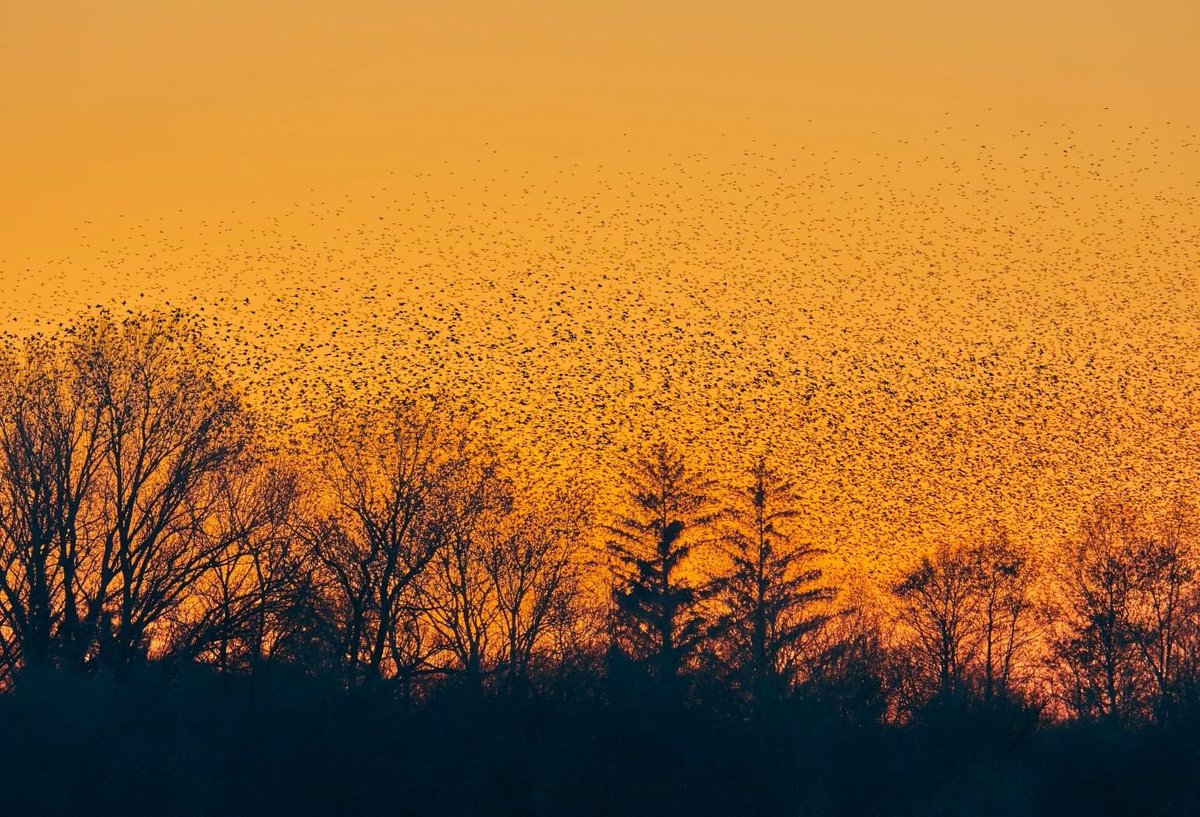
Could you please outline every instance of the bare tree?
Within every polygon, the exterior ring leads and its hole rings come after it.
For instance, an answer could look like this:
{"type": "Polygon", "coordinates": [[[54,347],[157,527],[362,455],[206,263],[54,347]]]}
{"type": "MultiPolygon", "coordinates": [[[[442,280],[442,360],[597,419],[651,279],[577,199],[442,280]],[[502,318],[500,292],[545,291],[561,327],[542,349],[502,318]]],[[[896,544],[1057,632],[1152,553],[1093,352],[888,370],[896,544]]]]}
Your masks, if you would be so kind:
{"type": "Polygon", "coordinates": [[[290,642],[291,651],[307,663],[319,652],[328,652],[331,663],[329,670],[335,677],[353,684],[362,680],[359,669],[364,659],[363,644],[368,638],[368,615],[372,597],[373,577],[370,569],[371,555],[360,552],[359,545],[336,515],[322,511],[299,517],[294,524],[294,531],[314,569],[301,581],[305,592],[302,604],[293,606],[291,613],[294,619],[308,622],[307,631],[318,639],[306,644],[290,642]]]}
{"type": "Polygon", "coordinates": [[[404,610],[404,596],[449,539],[450,532],[441,492],[469,458],[469,417],[445,403],[395,398],[380,406],[360,410],[341,405],[318,429],[315,440],[328,501],[301,530],[317,562],[322,566],[325,587],[339,597],[342,670],[349,680],[380,679],[390,672],[384,660],[399,653],[394,641],[404,610]]]}
{"type": "Polygon", "coordinates": [[[217,474],[244,449],[249,423],[235,396],[215,375],[217,368],[196,324],[179,313],[152,313],[117,319],[100,310],[59,334],[30,340],[17,358],[7,354],[9,375],[0,435],[4,458],[1,478],[8,494],[3,513],[5,616],[16,636],[22,661],[32,666],[52,659],[76,666],[97,659],[121,668],[149,651],[156,626],[181,605],[210,560],[195,536],[207,517],[217,474]]]}
{"type": "Polygon", "coordinates": [[[982,640],[980,613],[983,605],[980,590],[982,576],[978,562],[967,546],[941,544],[931,556],[927,556],[892,589],[900,603],[899,618],[913,636],[912,653],[916,668],[926,687],[935,697],[952,696],[964,691],[969,666],[976,655],[982,640]]]}
{"type": "Polygon", "coordinates": [[[489,547],[513,509],[513,484],[500,473],[500,465],[493,452],[481,452],[444,486],[439,496],[446,542],[435,561],[436,568],[430,582],[424,586],[425,609],[439,637],[439,647],[453,659],[452,669],[460,673],[468,689],[478,690],[496,662],[495,626],[499,613],[496,601],[497,588],[488,570],[489,547]]]}
{"type": "Polygon", "coordinates": [[[1009,696],[1022,655],[1029,651],[1035,635],[1032,625],[1033,613],[1033,589],[1036,573],[1032,560],[1028,553],[1012,541],[1003,527],[995,526],[989,535],[985,535],[971,554],[978,567],[979,591],[981,595],[980,616],[982,694],[985,702],[1009,696]]]}
{"type": "Polygon", "coordinates": [[[1154,713],[1160,719],[1170,718],[1180,702],[1183,679],[1191,675],[1188,662],[1194,660],[1189,651],[1197,626],[1198,581],[1195,520],[1193,510],[1179,500],[1149,528],[1146,536],[1138,538],[1131,556],[1135,572],[1135,603],[1132,623],[1139,652],[1154,685],[1154,713]]]}
{"type": "Polygon", "coordinates": [[[1138,714],[1145,676],[1140,664],[1134,611],[1140,574],[1134,556],[1142,548],[1147,525],[1142,510],[1132,502],[1103,499],[1095,501],[1083,520],[1079,536],[1065,546],[1060,560],[1058,590],[1061,601],[1052,614],[1056,629],[1053,640],[1054,655],[1057,660],[1064,701],[1081,717],[1128,717],[1138,714]]]}
{"type": "Polygon", "coordinates": [[[554,489],[544,498],[524,498],[524,507],[518,507],[494,529],[488,532],[489,540],[484,553],[486,571],[492,584],[503,651],[500,661],[505,671],[510,693],[526,688],[535,655],[555,634],[570,630],[578,610],[577,602],[585,580],[581,555],[585,536],[590,522],[590,502],[578,486],[554,489]]]}
{"type": "Polygon", "coordinates": [[[290,595],[296,593],[303,566],[290,529],[299,491],[299,476],[293,469],[248,459],[233,464],[219,475],[209,521],[197,531],[198,547],[211,555],[209,566],[190,594],[190,599],[173,618],[174,626],[169,650],[174,657],[184,659],[206,658],[222,670],[252,669],[268,659],[273,642],[283,627],[290,595]]]}
{"type": "Polygon", "coordinates": [[[84,381],[96,397],[101,414],[101,469],[98,480],[100,553],[96,565],[87,619],[98,634],[100,659],[121,667],[149,654],[154,626],[182,603],[221,545],[198,536],[218,496],[218,475],[243,452],[249,438],[247,418],[236,396],[215,377],[216,359],[205,346],[198,326],[179,313],[152,313],[115,320],[104,314],[82,323],[77,331],[74,353],[84,381]]]}
{"type": "Polygon", "coordinates": [[[11,673],[21,664],[36,666],[62,660],[74,652],[82,659],[80,618],[83,595],[81,587],[87,562],[84,517],[100,461],[100,405],[81,382],[63,351],[62,338],[36,336],[19,345],[8,341],[0,351],[0,612],[8,638],[3,641],[7,670],[11,673]]]}

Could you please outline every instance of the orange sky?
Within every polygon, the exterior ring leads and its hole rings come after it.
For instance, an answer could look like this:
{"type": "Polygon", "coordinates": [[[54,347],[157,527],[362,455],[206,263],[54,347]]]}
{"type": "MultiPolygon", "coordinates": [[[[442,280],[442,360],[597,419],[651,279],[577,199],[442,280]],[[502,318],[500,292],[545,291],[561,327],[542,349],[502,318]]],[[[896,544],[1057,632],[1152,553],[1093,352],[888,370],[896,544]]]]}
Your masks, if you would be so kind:
{"type": "Polygon", "coordinates": [[[851,152],[930,131],[948,111],[956,121],[982,124],[986,138],[1045,120],[1067,124],[1196,122],[1200,109],[1200,5],[1188,0],[969,0],[802,2],[468,2],[161,0],[20,0],[0,3],[1,155],[5,193],[0,202],[0,258],[60,253],[82,220],[153,216],[176,210],[211,215],[245,207],[252,201],[280,207],[313,188],[336,195],[373,189],[382,174],[500,158],[510,165],[537,166],[557,155],[582,161],[658,162],[664,154],[715,150],[756,140],[787,153],[802,144],[833,144],[851,152]]]}
{"type": "Polygon", "coordinates": [[[1050,542],[1072,526],[1071,510],[1108,485],[1178,489],[1200,461],[1200,314],[1200,3],[1051,0],[801,3],[475,3],[154,1],[0,4],[0,180],[0,275],[14,332],[57,323],[90,304],[182,304],[205,313],[231,348],[231,371],[271,405],[306,408],[336,384],[452,385],[483,397],[532,451],[569,463],[606,463],[644,428],[670,427],[727,470],[740,453],[772,443],[813,502],[804,535],[882,562],[993,517],[1008,519],[1023,536],[1050,542]]]}

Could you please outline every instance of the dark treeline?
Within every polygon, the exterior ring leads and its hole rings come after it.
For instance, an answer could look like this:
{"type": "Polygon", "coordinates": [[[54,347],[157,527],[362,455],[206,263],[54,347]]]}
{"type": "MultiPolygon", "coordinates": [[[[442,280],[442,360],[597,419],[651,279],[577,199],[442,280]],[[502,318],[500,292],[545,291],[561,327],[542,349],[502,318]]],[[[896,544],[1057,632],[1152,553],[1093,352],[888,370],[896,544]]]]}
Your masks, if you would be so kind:
{"type": "Polygon", "coordinates": [[[95,315],[52,335],[7,340],[0,353],[0,759],[2,813],[312,814],[1195,814],[1200,807],[1200,586],[1196,528],[1189,507],[1101,497],[1086,510],[1080,531],[1053,554],[1036,553],[993,525],[974,540],[939,546],[879,594],[836,587],[821,570],[824,544],[790,535],[805,507],[778,462],[752,457],[732,485],[694,468],[686,452],[665,438],[629,456],[616,509],[600,509],[584,484],[524,471],[463,400],[396,397],[361,406],[341,404],[297,433],[295,450],[283,453],[228,380],[203,335],[183,314],[95,315]]]}

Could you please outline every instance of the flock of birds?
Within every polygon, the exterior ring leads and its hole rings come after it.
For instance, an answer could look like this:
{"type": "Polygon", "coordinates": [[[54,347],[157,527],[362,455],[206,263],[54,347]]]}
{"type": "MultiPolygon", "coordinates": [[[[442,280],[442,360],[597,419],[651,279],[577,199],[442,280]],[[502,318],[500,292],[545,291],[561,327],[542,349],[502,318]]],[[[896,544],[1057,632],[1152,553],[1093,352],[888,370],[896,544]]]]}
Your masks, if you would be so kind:
{"type": "Polygon", "coordinates": [[[286,212],[245,211],[217,221],[162,217],[97,236],[82,230],[80,244],[59,261],[39,264],[16,304],[9,331],[36,332],[96,303],[139,310],[169,304],[200,313],[224,350],[229,373],[267,413],[300,424],[339,393],[367,398],[381,388],[458,391],[484,401],[499,433],[544,473],[581,473],[609,492],[622,459],[649,437],[668,434],[689,449],[697,465],[731,481],[762,451],[795,477],[806,504],[798,533],[833,550],[834,568],[887,573],[939,538],[969,536],[997,520],[1021,537],[1048,546],[1071,534],[1083,505],[1098,493],[1123,489],[1154,498],[1196,493],[1200,446],[1197,376],[1200,365],[1200,142],[1189,128],[1080,134],[1048,126],[985,143],[969,129],[944,128],[921,143],[870,156],[757,148],[734,157],[684,156],[644,168],[570,164],[530,171],[467,163],[408,179],[390,175],[374,194],[300,202],[286,212]]]}

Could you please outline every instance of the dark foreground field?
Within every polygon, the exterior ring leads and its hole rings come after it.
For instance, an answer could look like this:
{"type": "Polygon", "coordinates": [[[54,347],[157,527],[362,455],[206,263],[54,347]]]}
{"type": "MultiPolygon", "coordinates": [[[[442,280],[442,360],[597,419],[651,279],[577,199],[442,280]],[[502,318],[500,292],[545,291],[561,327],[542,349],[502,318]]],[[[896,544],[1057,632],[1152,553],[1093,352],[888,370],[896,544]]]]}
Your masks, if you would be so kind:
{"type": "Polygon", "coordinates": [[[346,695],[302,679],[268,675],[244,678],[150,670],[126,681],[56,675],[27,681],[24,688],[0,698],[0,783],[4,814],[231,815],[235,814],[352,815],[1180,815],[1200,813],[1200,740],[1191,726],[1152,730],[1081,724],[1032,727],[1025,713],[930,711],[920,725],[884,726],[835,717],[813,702],[791,702],[762,723],[707,708],[670,711],[599,688],[518,703],[442,689],[420,705],[402,705],[387,691],[346,695]]]}

